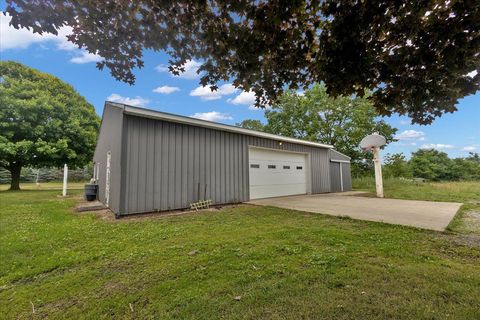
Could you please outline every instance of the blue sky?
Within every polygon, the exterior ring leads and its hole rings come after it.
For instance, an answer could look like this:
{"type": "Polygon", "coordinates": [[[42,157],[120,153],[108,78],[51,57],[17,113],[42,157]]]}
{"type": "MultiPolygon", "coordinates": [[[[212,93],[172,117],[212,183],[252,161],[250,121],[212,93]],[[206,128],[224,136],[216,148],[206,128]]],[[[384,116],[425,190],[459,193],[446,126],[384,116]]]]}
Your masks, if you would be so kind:
{"type": "MultiPolygon", "coordinates": [[[[58,37],[51,35],[40,36],[34,35],[26,30],[16,30],[8,25],[9,17],[0,14],[0,60],[14,60],[44,72],[52,74],[69,83],[94,106],[100,116],[106,99],[114,100],[161,111],[196,117],[228,124],[234,124],[245,119],[258,119],[264,121],[263,111],[251,107],[254,98],[253,94],[236,90],[229,84],[224,84],[219,92],[212,93],[209,88],[199,88],[199,78],[195,72],[199,62],[191,61],[188,65],[185,74],[178,76],[170,75],[166,69],[169,57],[163,53],[145,52],[144,60],[145,64],[144,68],[135,72],[137,79],[133,86],[117,81],[112,77],[107,69],[99,71],[94,63],[101,58],[78,49],[66,41],[65,36],[69,29],[62,29],[58,37]]],[[[448,153],[451,157],[460,157],[468,155],[468,151],[480,152],[480,91],[476,94],[462,99],[458,105],[458,112],[442,116],[428,126],[410,125],[409,118],[394,116],[385,119],[388,123],[397,128],[399,141],[391,144],[386,148],[385,153],[403,152],[409,157],[411,152],[423,147],[432,147],[448,153]]]]}

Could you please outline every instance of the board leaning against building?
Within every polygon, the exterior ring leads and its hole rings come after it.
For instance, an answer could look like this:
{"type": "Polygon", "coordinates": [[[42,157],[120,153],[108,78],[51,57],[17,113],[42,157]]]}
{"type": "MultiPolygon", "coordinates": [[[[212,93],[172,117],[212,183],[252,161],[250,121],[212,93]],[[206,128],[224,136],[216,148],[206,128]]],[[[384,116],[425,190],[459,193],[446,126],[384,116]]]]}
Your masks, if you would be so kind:
{"type": "Polygon", "coordinates": [[[300,140],[232,126],[115,103],[106,102],[103,113],[101,127],[94,158],[96,178],[99,188],[99,200],[108,206],[117,216],[137,213],[161,211],[188,208],[191,203],[201,200],[211,200],[213,204],[237,203],[261,198],[302,194],[313,194],[351,190],[350,158],[336,151],[329,145],[300,140]]]}

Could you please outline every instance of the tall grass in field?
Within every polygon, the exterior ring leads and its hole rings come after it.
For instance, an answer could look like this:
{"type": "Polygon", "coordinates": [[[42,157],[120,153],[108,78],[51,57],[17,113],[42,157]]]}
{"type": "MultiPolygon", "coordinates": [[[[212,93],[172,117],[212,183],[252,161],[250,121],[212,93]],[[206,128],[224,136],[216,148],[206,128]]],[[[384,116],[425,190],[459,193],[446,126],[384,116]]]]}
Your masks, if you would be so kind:
{"type": "MultiPolygon", "coordinates": [[[[476,201],[480,202],[480,181],[459,181],[437,182],[417,182],[408,179],[394,178],[384,179],[384,190],[385,196],[390,198],[409,199],[436,201],[444,201],[461,202],[476,201]]],[[[373,192],[375,191],[375,179],[372,177],[353,178],[353,186],[354,190],[359,190],[373,192]]]]}

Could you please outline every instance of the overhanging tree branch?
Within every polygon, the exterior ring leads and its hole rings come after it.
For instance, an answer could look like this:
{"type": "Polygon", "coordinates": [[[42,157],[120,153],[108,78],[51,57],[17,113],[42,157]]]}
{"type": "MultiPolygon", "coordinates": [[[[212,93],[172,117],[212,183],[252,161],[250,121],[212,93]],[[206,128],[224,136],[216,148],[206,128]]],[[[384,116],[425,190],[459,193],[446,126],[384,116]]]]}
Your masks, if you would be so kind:
{"type": "Polygon", "coordinates": [[[357,1],[351,0],[301,1],[231,1],[223,0],[201,1],[156,1],[146,0],[86,1],[53,1],[7,0],[6,12],[12,16],[11,24],[16,28],[27,27],[36,32],[55,32],[59,27],[67,25],[73,28],[69,40],[90,52],[97,53],[105,59],[97,64],[100,69],[107,67],[116,79],[132,84],[135,80],[133,69],[143,67],[142,53],[144,49],[165,51],[171,55],[170,70],[175,74],[180,73],[185,62],[193,58],[201,60],[201,84],[215,86],[218,81],[232,80],[235,86],[256,92],[256,106],[272,105],[284,89],[306,88],[314,83],[325,82],[331,95],[363,95],[366,88],[374,92],[369,98],[380,115],[402,114],[410,116],[415,123],[427,124],[443,114],[455,111],[458,100],[477,91],[480,87],[480,64],[480,2],[472,0],[430,1],[357,1]]]}

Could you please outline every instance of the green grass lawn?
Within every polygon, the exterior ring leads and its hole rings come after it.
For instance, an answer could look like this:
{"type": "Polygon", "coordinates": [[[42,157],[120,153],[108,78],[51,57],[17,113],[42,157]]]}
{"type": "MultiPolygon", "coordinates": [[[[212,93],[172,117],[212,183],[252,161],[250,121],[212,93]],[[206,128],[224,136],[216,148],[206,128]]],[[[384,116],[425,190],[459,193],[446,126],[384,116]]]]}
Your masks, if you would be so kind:
{"type": "MultiPolygon", "coordinates": [[[[94,214],[77,214],[72,212],[76,199],[58,197],[58,190],[28,190],[16,192],[0,192],[1,255],[0,260],[0,318],[137,319],[215,319],[219,318],[240,319],[475,319],[480,318],[480,243],[475,235],[464,235],[461,228],[454,232],[442,233],[273,208],[242,205],[202,213],[171,217],[108,221],[100,219],[94,214]]],[[[452,190],[446,200],[452,201],[452,190]]],[[[71,191],[79,196],[81,190],[71,191]]]]}
{"type": "MultiPolygon", "coordinates": [[[[403,180],[396,178],[384,179],[384,193],[386,198],[408,199],[434,201],[459,202],[470,202],[475,201],[480,204],[480,181],[445,182],[423,182],[418,183],[407,180],[403,180]]],[[[375,182],[373,178],[363,178],[359,179],[353,179],[353,186],[354,190],[361,190],[370,191],[373,196],[375,189],[375,182]]]]}
{"type": "MultiPolygon", "coordinates": [[[[49,182],[47,183],[39,183],[38,185],[34,183],[21,183],[19,187],[23,190],[62,190],[63,186],[63,182],[49,182]]],[[[68,189],[83,189],[86,182],[69,182],[67,186],[68,186],[68,189]]],[[[4,191],[9,189],[11,185],[7,184],[0,184],[0,191],[4,191]]]]}

